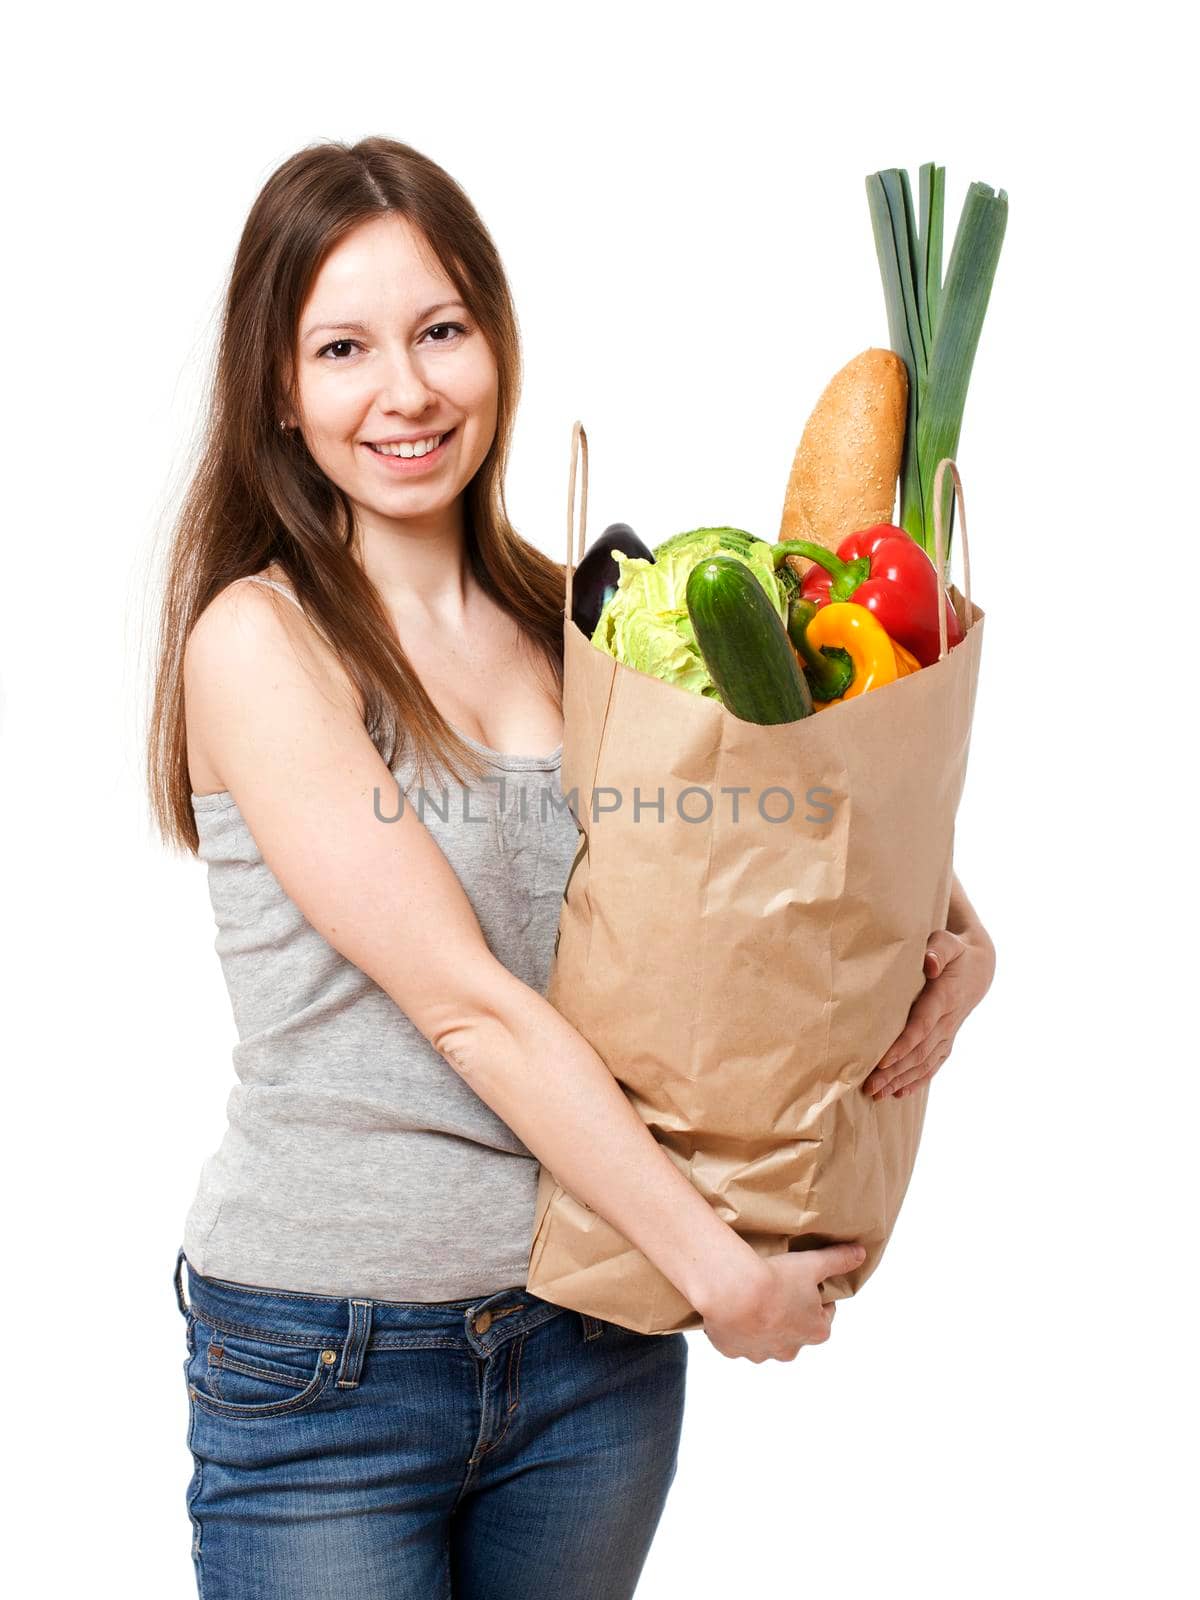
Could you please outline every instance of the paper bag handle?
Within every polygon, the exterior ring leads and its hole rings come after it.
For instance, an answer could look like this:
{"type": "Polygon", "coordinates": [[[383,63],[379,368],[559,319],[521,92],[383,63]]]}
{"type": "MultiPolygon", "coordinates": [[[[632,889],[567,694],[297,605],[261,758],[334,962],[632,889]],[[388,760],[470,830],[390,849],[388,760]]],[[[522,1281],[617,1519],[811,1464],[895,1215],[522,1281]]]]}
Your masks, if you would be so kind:
{"type": "Polygon", "coordinates": [[[952,458],[943,458],[936,469],[933,490],[935,535],[935,562],[940,600],[938,611],[939,631],[939,661],[945,658],[948,650],[948,633],[947,610],[950,603],[946,578],[945,548],[946,542],[942,513],[942,487],[946,468],[950,468],[959,512],[964,580],[964,596],[967,607],[967,626],[970,621],[971,599],[969,552],[965,506],[960,475],[952,458]]]}
{"type": "Polygon", "coordinates": [[[570,621],[572,613],[573,571],[582,559],[586,542],[588,453],[586,433],[580,420],[573,424],[571,445],[572,451],[568,490],[567,555],[565,574],[565,620],[570,621]],[[576,554],[574,509],[575,503],[576,468],[582,450],[582,471],[578,549],[576,554]]]}

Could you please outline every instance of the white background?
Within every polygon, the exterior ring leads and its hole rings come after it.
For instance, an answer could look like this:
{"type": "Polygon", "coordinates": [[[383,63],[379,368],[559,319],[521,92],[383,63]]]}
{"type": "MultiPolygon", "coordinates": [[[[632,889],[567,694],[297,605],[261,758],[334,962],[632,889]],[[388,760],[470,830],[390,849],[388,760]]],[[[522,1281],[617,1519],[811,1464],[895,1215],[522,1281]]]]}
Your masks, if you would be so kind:
{"type": "Polygon", "coordinates": [[[167,855],[150,832],[143,784],[146,588],[188,470],[225,277],[249,203],[275,166],[305,143],[386,134],[425,150],[462,182],[497,240],[518,303],[527,371],[507,500],[518,528],[562,560],[571,424],[582,418],[591,442],[589,534],[625,519],[651,544],[684,527],[729,522],[774,537],[793,451],[808,412],[835,369],[888,334],[863,179],[883,167],[947,166],[947,249],[969,181],[1006,188],[1011,215],[958,448],[986,641],[955,865],[1000,951],[996,982],[934,1082],[916,1175],[885,1259],[861,1297],[842,1304],[830,1341],[785,1364],[726,1360],[694,1332],[681,1465],[638,1591],[643,1600],[745,1596],[1181,1596],[1195,1580],[1182,1540],[1194,1430],[1194,1036],[1195,454],[1195,181],[1184,50],[1164,5],[1142,4],[1116,29],[1093,7],[868,6],[776,9],[736,6],[62,8],[5,29],[5,568],[2,649],[7,1072],[6,1430],[15,1516],[2,1563],[16,1594],[192,1596],[183,1329],[169,1280],[199,1167],[223,1131],[233,1034],[201,864],[167,855]]]}

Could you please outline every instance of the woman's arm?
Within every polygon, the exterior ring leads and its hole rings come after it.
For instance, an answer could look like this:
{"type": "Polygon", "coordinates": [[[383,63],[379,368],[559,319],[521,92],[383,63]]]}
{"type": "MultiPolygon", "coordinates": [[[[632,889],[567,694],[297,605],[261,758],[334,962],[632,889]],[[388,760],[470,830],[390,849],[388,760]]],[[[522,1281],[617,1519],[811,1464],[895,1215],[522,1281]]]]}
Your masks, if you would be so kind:
{"type": "Polygon", "coordinates": [[[520,981],[491,954],[466,893],[442,851],[409,804],[397,821],[381,822],[375,811],[392,818],[397,811],[395,780],[365,731],[352,687],[304,618],[257,585],[239,585],[221,593],[200,617],[188,641],[183,672],[190,719],[203,733],[206,755],[236,802],[270,870],[312,926],[391,997],[426,1038],[570,1193],[606,1219],[651,1260],[703,1316],[708,1305],[757,1297],[766,1266],[665,1154],[595,1050],[537,991],[520,981]]]}
{"type": "Polygon", "coordinates": [[[924,961],[926,983],[912,1006],[904,1029],[866,1080],[862,1089],[876,1098],[909,1095],[921,1081],[932,1076],[950,1054],[959,1027],[989,989],[996,963],[995,946],[954,874],[945,930],[937,930],[928,938],[924,961]]]}
{"type": "Polygon", "coordinates": [[[952,886],[947,919],[947,931],[968,940],[988,946],[995,953],[988,935],[967,897],[959,879],[955,873],[952,879],[952,886]]]}

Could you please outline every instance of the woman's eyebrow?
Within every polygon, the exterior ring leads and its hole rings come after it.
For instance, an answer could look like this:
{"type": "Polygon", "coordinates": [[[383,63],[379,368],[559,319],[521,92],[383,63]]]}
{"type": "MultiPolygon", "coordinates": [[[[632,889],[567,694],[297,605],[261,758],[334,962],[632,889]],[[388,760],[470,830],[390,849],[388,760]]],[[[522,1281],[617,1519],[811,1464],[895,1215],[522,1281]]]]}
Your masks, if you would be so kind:
{"type": "MultiPolygon", "coordinates": [[[[307,339],[320,332],[346,330],[363,334],[370,333],[369,325],[361,322],[348,320],[331,323],[314,325],[307,329],[303,337],[307,339]]],[[[468,309],[461,300],[434,304],[416,314],[414,321],[420,321],[436,312],[457,306],[464,310],[468,309]]]]}

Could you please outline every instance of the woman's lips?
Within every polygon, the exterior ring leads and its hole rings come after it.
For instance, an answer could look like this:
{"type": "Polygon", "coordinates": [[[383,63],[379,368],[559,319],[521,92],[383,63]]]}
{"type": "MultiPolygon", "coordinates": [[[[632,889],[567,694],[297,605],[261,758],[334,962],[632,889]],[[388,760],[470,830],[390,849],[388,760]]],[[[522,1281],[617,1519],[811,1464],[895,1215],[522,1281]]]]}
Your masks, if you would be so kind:
{"type": "Polygon", "coordinates": [[[364,443],[363,447],[384,470],[401,475],[416,475],[436,465],[444,458],[449,441],[455,436],[456,427],[444,433],[440,443],[435,450],[420,457],[402,457],[382,453],[372,448],[370,444],[364,443]]]}

